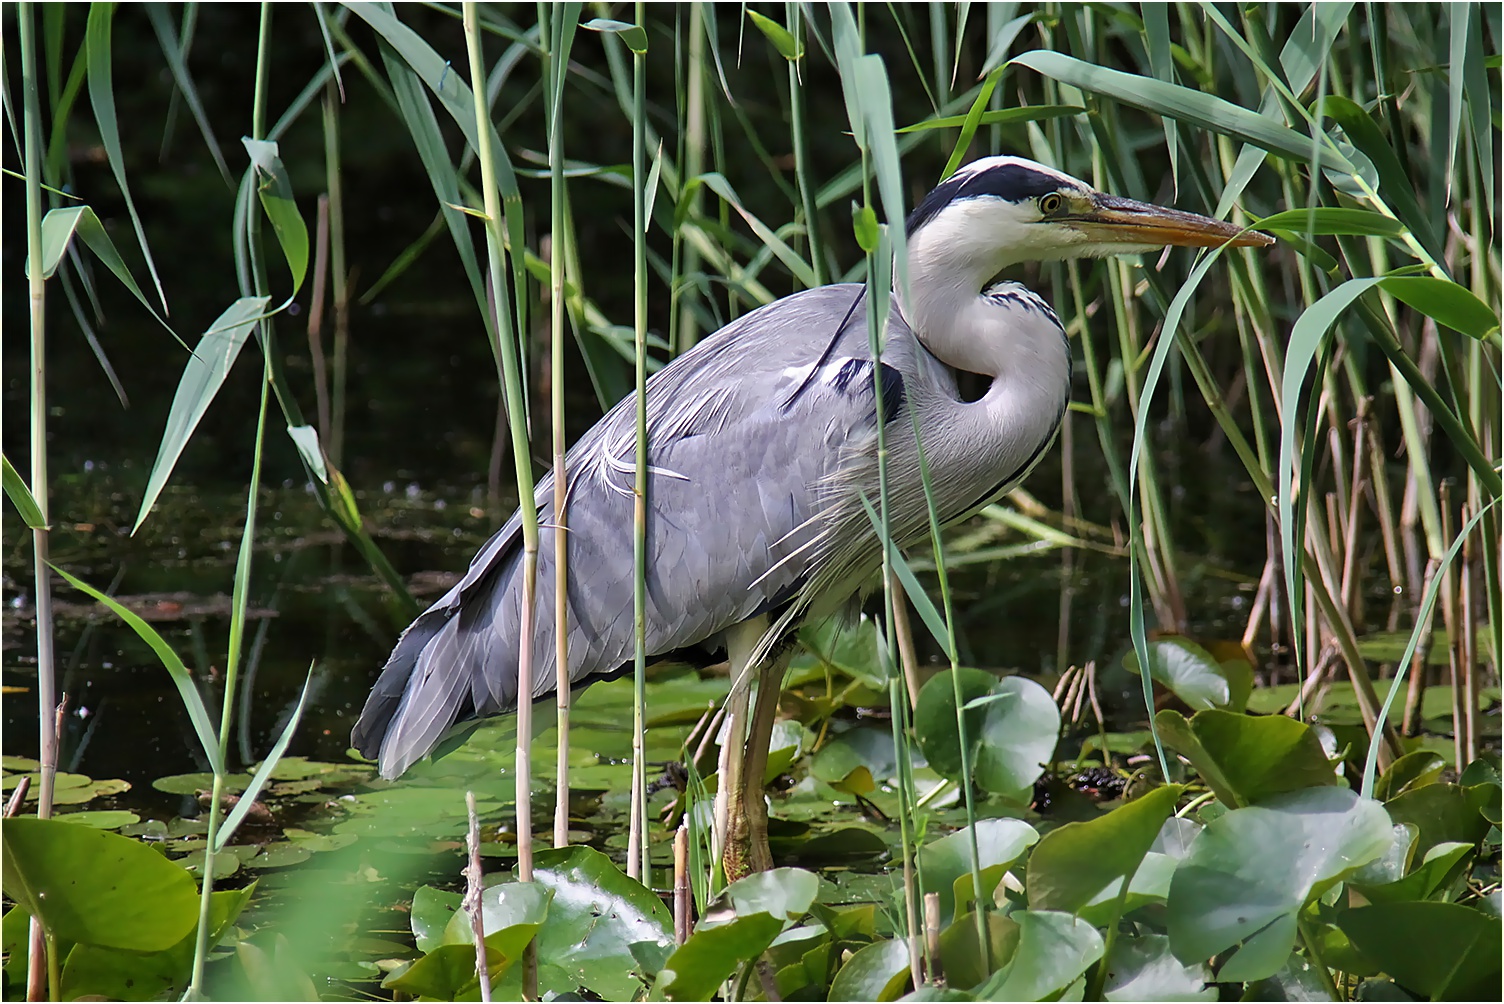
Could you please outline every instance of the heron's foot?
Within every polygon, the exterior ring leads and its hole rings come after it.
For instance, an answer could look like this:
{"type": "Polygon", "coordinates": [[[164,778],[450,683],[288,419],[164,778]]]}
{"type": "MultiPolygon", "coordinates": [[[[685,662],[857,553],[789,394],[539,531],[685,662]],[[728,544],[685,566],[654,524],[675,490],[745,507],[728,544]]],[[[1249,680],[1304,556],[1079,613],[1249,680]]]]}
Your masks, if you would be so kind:
{"type": "Polygon", "coordinates": [[[726,834],[723,845],[722,870],[728,884],[751,874],[772,869],[774,865],[769,845],[766,807],[760,787],[757,791],[747,791],[744,798],[732,798],[726,834]]]}

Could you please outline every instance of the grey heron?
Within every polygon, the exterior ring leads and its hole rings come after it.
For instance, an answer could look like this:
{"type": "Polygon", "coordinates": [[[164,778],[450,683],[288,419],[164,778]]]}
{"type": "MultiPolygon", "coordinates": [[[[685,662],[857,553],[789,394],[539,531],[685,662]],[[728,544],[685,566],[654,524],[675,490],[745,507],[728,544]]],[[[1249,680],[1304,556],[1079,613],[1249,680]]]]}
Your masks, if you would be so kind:
{"type": "MultiPolygon", "coordinates": [[[[1273,239],[1224,222],[1105,194],[1070,176],[1018,157],[990,157],[968,164],[928,194],[907,218],[908,298],[895,297],[880,362],[874,368],[859,284],[838,284],[802,291],[752,311],[701,341],[651,377],[647,389],[650,465],[647,541],[647,654],[656,658],[692,649],[726,652],[733,682],[722,746],[715,829],[727,878],[771,867],[762,782],[792,632],[803,619],[835,614],[872,586],[883,553],[861,500],[877,498],[876,428],[886,424],[891,537],[901,545],[923,538],[929,525],[912,422],[916,418],[942,524],[960,521],[1021,482],[1055,439],[1070,396],[1071,350],[1059,318],[1044,299],[1018,282],[994,281],[1003,269],[1021,262],[1139,253],[1171,246],[1267,246],[1273,239]],[[967,401],[957,389],[960,370],[991,380],[981,398],[967,401]]],[[[391,779],[430,752],[455,722],[509,712],[516,707],[521,594],[521,515],[516,513],[476,556],[461,581],[405,629],[352,731],[353,745],[391,779]]],[[[567,453],[569,676],[576,686],[621,673],[633,663],[633,483],[635,471],[635,403],[628,397],[601,419],[567,453]]],[[[532,692],[536,701],[555,689],[553,530],[544,526],[539,551],[532,692]]],[[[551,474],[539,482],[534,503],[546,525],[554,491],[551,474]]]]}

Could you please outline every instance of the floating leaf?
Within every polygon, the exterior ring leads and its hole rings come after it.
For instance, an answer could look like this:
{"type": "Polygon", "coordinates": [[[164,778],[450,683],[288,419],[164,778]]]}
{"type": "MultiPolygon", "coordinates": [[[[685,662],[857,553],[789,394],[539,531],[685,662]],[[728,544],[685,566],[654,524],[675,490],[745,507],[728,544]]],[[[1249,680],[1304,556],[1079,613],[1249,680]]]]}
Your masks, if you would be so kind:
{"type": "Polygon", "coordinates": [[[118,834],[62,821],[20,817],[7,820],[0,835],[4,847],[3,868],[6,895],[33,916],[59,940],[141,952],[154,952],[171,948],[193,929],[197,920],[198,896],[193,881],[184,870],[144,844],[118,834]]]}
{"type": "Polygon", "coordinates": [[[1031,910],[1054,910],[1076,913],[1095,900],[1113,898],[1124,883],[1137,871],[1171,813],[1182,790],[1179,785],[1163,786],[1092,821],[1068,823],[1044,835],[1030,857],[1028,869],[1028,902],[1031,910]]]}
{"type": "MultiPolygon", "coordinates": [[[[959,672],[973,780],[988,791],[1017,797],[1040,777],[1053,754],[1060,726],[1059,711],[1048,691],[1030,679],[1014,676],[1000,678],[981,670],[962,667],[959,672]]],[[[951,670],[937,674],[922,686],[913,717],[919,744],[931,767],[946,778],[961,781],[961,748],[951,670]]]]}
{"type": "Polygon", "coordinates": [[[1339,783],[1317,735],[1308,725],[1280,715],[1258,717],[1215,710],[1200,711],[1189,721],[1175,711],[1163,711],[1155,718],[1165,742],[1185,756],[1221,801],[1230,808],[1245,805],[1289,791],[1339,783]]]}
{"type": "Polygon", "coordinates": [[[910,964],[907,946],[899,939],[891,939],[869,945],[854,953],[841,968],[831,983],[829,994],[829,1000],[860,1001],[893,1001],[898,999],[910,984],[910,964]]]}
{"type": "MultiPolygon", "coordinates": [[[[925,892],[936,892],[940,895],[942,924],[948,923],[956,909],[955,886],[958,880],[965,880],[963,888],[969,889],[972,870],[972,832],[968,827],[923,846],[918,854],[925,892]]],[[[1038,832],[1025,821],[1009,818],[982,819],[975,824],[976,862],[985,884],[994,886],[1004,871],[1020,858],[1028,848],[1039,840],[1038,832]]],[[[984,888],[983,895],[990,894],[990,888],[984,888]]]]}
{"type": "Polygon", "coordinates": [[[1218,997],[1216,988],[1209,985],[1213,979],[1210,969],[1205,963],[1184,964],[1173,956],[1167,936],[1153,933],[1130,937],[1119,936],[1108,959],[1104,995],[1107,1001],[1215,1001],[1218,997]]]}
{"type": "Polygon", "coordinates": [[[1176,957],[1188,964],[1237,948],[1219,969],[1218,980],[1238,982],[1261,979],[1277,973],[1288,957],[1295,939],[1297,914],[1311,896],[1361,866],[1380,857],[1392,843],[1392,825],[1383,807],[1344,788],[1312,788],[1270,797],[1257,806],[1230,811],[1206,825],[1173,875],[1168,902],[1168,931],[1176,957]]]}
{"type": "Polygon", "coordinates": [[[1026,910],[1009,915],[1020,927],[1017,948],[1008,964],[996,972],[976,993],[981,1000],[1036,1001],[1049,999],[1069,987],[1105,951],[1102,935],[1088,922],[1064,913],[1026,910]]]}
{"type": "Polygon", "coordinates": [[[765,912],[742,917],[719,926],[697,931],[669,957],[658,977],[657,987],[668,1000],[708,1001],[741,962],[759,956],[783,929],[784,921],[765,912]]]}
{"type": "MultiPolygon", "coordinates": [[[[1235,692],[1226,671],[1216,658],[1199,645],[1187,638],[1173,637],[1149,640],[1148,657],[1151,677],[1170,690],[1194,711],[1233,706],[1233,710],[1242,711],[1234,702],[1235,692]]],[[[1140,671],[1136,652],[1130,651],[1124,658],[1124,666],[1137,676],[1140,671]]],[[[1245,702],[1248,694],[1245,688],[1242,695],[1245,702]]]]}
{"type": "Polygon", "coordinates": [[[1358,951],[1411,992],[1432,1000],[1491,1000],[1498,996],[1501,967],[1499,947],[1502,935],[1500,918],[1455,903],[1416,902],[1375,905],[1342,911],[1335,921],[1358,951]]]}

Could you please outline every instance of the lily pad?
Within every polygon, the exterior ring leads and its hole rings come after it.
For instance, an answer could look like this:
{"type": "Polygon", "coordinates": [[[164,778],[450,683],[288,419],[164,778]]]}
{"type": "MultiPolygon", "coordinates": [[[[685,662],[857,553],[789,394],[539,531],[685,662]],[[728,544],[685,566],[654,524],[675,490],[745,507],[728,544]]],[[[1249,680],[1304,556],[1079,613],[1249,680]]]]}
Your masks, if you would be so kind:
{"type": "Polygon", "coordinates": [[[848,1001],[893,1001],[902,996],[910,984],[910,964],[908,948],[901,939],[891,939],[869,945],[854,953],[839,970],[830,986],[829,999],[848,1001]]]}
{"type": "Polygon", "coordinates": [[[1500,919],[1456,903],[1415,902],[1382,904],[1348,910],[1339,915],[1336,922],[1357,949],[1406,989],[1431,1000],[1491,1000],[1498,996],[1501,971],[1499,946],[1503,932],[1500,919]]]}
{"type": "Polygon", "coordinates": [[[537,937],[539,959],[548,961],[553,974],[547,977],[540,968],[540,990],[571,994],[583,988],[608,1000],[628,1000],[641,993],[644,985],[635,973],[636,963],[631,946],[644,941],[668,947],[673,944],[671,917],[659,898],[635,880],[627,877],[605,854],[588,847],[577,846],[540,852],[535,857],[534,881],[554,894],[546,924],[537,937]]]}
{"type": "Polygon", "coordinates": [[[1214,1001],[1218,996],[1216,988],[1211,985],[1212,975],[1209,967],[1203,963],[1186,964],[1176,959],[1170,949],[1168,936],[1151,933],[1133,937],[1119,936],[1108,959],[1104,995],[1107,1001],[1214,1001]]]}
{"type": "MultiPolygon", "coordinates": [[[[1030,857],[1028,869],[1029,908],[1033,910],[1057,910],[1076,914],[1095,900],[1107,901],[1107,913],[1123,884],[1136,872],[1175,806],[1182,789],[1173,785],[1159,788],[1140,798],[1119,807],[1092,821],[1064,824],[1043,837],[1030,857]]],[[[1107,924],[1115,919],[1110,916],[1090,918],[1107,924]]]]}
{"type": "Polygon", "coordinates": [[[721,925],[697,931],[668,958],[658,976],[655,992],[660,992],[669,1000],[707,1001],[742,962],[760,955],[783,929],[784,920],[766,913],[755,913],[721,925]]]}
{"type": "MultiPolygon", "coordinates": [[[[165,776],[155,779],[152,783],[153,788],[168,794],[195,795],[200,791],[212,791],[214,784],[214,774],[206,772],[191,773],[165,776]]],[[[244,791],[251,781],[249,774],[238,773],[226,776],[222,791],[232,794],[238,794],[244,791]]]]}
{"type": "Polygon", "coordinates": [[[1289,956],[1296,936],[1296,915],[1312,895],[1386,852],[1393,838],[1392,825],[1383,807],[1344,788],[1314,788],[1272,797],[1259,806],[1233,810],[1206,825],[1173,875],[1168,902],[1168,932],[1176,957],[1189,965],[1239,946],[1218,971],[1218,980],[1236,982],[1262,979],[1278,972],[1289,956]]]}
{"type": "MultiPolygon", "coordinates": [[[[1225,708],[1241,712],[1251,692],[1252,676],[1245,662],[1235,662],[1224,665],[1205,649],[1189,639],[1176,636],[1148,641],[1148,656],[1151,678],[1168,689],[1193,710],[1225,708]]],[[[1124,658],[1124,667],[1136,676],[1140,672],[1136,653],[1129,651],[1124,658]]]]}
{"type": "Polygon", "coordinates": [[[7,821],[0,835],[4,845],[3,874],[6,894],[39,920],[54,937],[67,941],[140,952],[163,951],[178,943],[196,925],[198,898],[195,884],[185,871],[145,844],[110,832],[57,820],[15,818],[7,821]]]}
{"type": "MultiPolygon", "coordinates": [[[[1059,712],[1050,693],[1034,681],[1019,676],[998,677],[978,669],[957,669],[964,712],[966,746],[974,782],[990,792],[1018,797],[1037,780],[1052,757],[1060,727],[1059,712]]],[[[958,727],[952,670],[935,675],[921,688],[914,715],[915,733],[930,766],[944,777],[963,782],[961,734],[958,727]]]]}
{"type": "MultiPolygon", "coordinates": [[[[954,917],[957,903],[955,889],[958,880],[965,880],[963,888],[971,889],[972,835],[969,829],[963,829],[923,846],[918,853],[925,891],[939,893],[941,924],[947,924],[954,917]]],[[[976,860],[984,883],[983,895],[989,895],[1004,871],[1023,855],[1025,851],[1039,840],[1038,832],[1025,821],[1009,818],[978,820],[975,828],[977,852],[976,860]]]]}
{"type": "Polygon", "coordinates": [[[1093,925],[1079,918],[1060,912],[1025,910],[1009,915],[1020,927],[1017,948],[1008,964],[996,972],[975,994],[980,1000],[1037,1001],[1049,999],[1069,987],[1104,953],[1103,937],[1093,925]]]}
{"type": "Polygon", "coordinates": [[[68,822],[108,830],[113,830],[140,822],[140,817],[134,813],[127,810],[88,810],[84,811],[71,812],[59,817],[68,822]]]}
{"type": "Polygon", "coordinates": [[[1340,783],[1316,733],[1308,725],[1280,715],[1259,717],[1216,710],[1201,711],[1189,720],[1175,711],[1160,712],[1155,718],[1165,742],[1186,757],[1223,804],[1233,807],[1251,804],[1287,792],[1340,783]]]}

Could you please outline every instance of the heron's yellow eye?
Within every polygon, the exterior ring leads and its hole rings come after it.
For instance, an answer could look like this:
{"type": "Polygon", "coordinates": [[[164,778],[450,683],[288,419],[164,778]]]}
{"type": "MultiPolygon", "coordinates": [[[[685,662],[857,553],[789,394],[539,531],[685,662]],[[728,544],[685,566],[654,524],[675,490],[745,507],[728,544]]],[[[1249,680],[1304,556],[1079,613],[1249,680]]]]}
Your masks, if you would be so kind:
{"type": "Polygon", "coordinates": [[[1039,207],[1043,215],[1050,216],[1054,215],[1062,211],[1064,207],[1064,200],[1062,196],[1056,193],[1050,193],[1043,196],[1039,202],[1039,207]]]}

